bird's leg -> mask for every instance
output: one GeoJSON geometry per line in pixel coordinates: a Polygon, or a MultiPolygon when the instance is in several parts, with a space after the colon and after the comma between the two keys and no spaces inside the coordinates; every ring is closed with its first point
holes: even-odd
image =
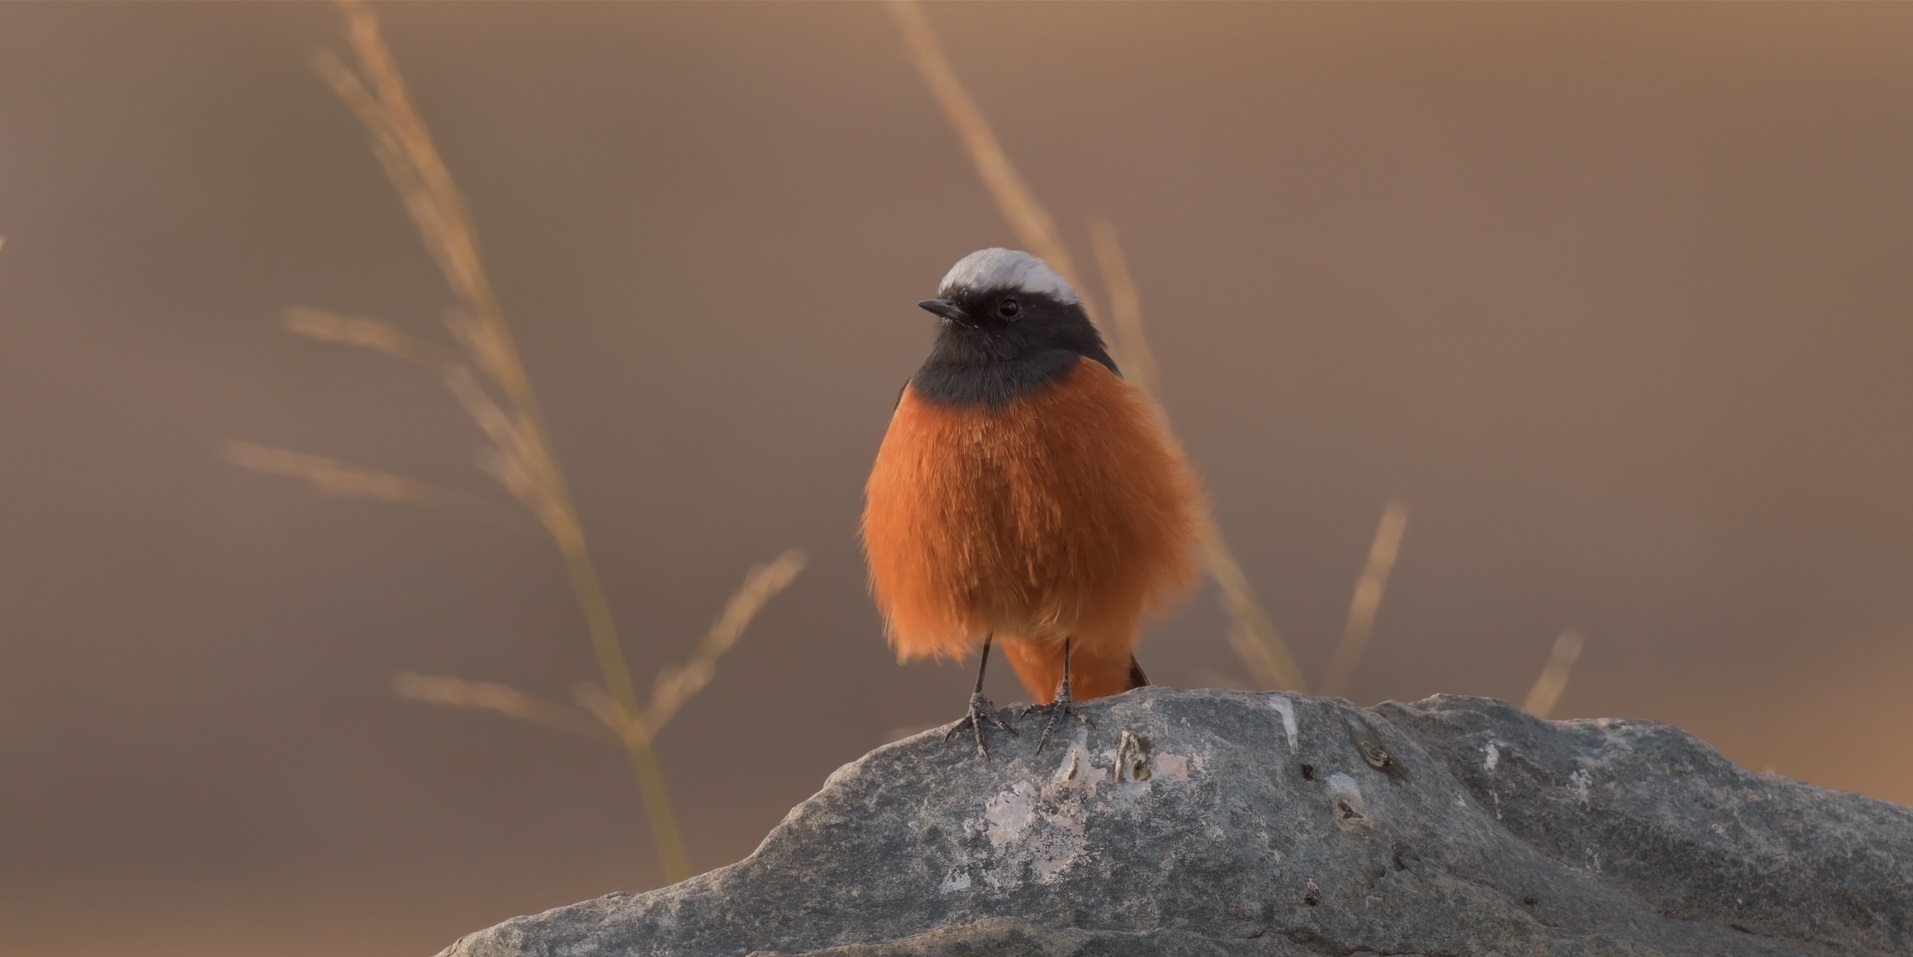
{"type": "Polygon", "coordinates": [[[986,721],[1015,737],[1018,733],[997,714],[996,708],[982,692],[993,635],[986,635],[982,648],[978,675],[975,687],[970,698],[966,715],[950,728],[946,735],[946,742],[966,726],[973,729],[979,753],[986,761],[988,757],[984,728],[986,721]]]}
{"type": "Polygon", "coordinates": [[[1026,716],[1032,713],[1047,713],[1049,717],[1037,749],[1039,753],[1044,749],[1059,720],[1065,715],[1073,716],[1088,726],[1093,726],[1093,721],[1074,707],[1071,692],[1071,674],[1072,638],[1065,636],[1062,677],[1057,694],[1051,703],[1039,705],[1033,704],[1025,708],[1021,716],[1026,716]]]}

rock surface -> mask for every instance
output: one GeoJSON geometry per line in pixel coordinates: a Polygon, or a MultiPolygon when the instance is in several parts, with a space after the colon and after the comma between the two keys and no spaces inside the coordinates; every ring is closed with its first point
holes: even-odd
{"type": "Polygon", "coordinates": [[[994,738],[990,761],[979,760],[970,742],[933,731],[883,747],[836,772],[744,861],[645,895],[619,894],[509,921],[459,940],[442,957],[807,954],[865,957],[916,955],[1307,955],[1557,955],[1561,957],[1913,955],[1913,809],[1740,769],[1690,735],[1670,726],[1627,720],[1541,721],[1493,699],[1442,696],[1360,710],[1343,700],[1280,694],[1148,688],[1083,706],[1096,723],[1036,754],[1033,718],[1020,738],[994,738]]]}

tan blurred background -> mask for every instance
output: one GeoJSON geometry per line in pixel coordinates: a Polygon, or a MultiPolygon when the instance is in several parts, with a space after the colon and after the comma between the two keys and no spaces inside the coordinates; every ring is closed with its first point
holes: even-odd
{"type": "MultiPolygon", "coordinates": [[[[1449,692],[1520,698],[1563,629],[1588,641],[1558,714],[1676,721],[1748,766],[1913,803],[1913,268],[1913,6],[1041,6],[976,5],[928,10],[961,73],[1086,260],[1083,222],[1105,213],[1121,228],[1163,368],[1165,397],[1267,608],[1313,674],[1326,664],[1383,504],[1400,495],[1413,515],[1353,696],[1363,702],[1449,692]]],[[[229,438],[303,449],[506,501],[470,463],[481,436],[428,373],[284,334],[277,317],[295,303],[383,317],[431,337],[448,298],[351,117],[308,65],[342,30],[328,5],[0,5],[0,872],[0,954],[425,955],[479,925],[662,878],[617,751],[521,722],[397,701],[388,684],[399,669],[500,681],[559,698],[596,671],[561,566],[542,538],[428,512],[325,498],[221,463],[229,438]]],[[[641,675],[685,656],[750,564],[803,545],[813,566],[768,608],[659,744],[697,869],[735,861],[833,769],[906,726],[950,720],[962,706],[968,667],[893,666],[865,595],[854,530],[862,480],[897,391],[933,332],[914,304],[961,253],[1011,240],[878,6],[391,5],[380,8],[399,58],[475,213],[641,675]]],[[[1150,675],[1183,686],[1241,674],[1209,591],[1144,644],[1150,675]]]]}

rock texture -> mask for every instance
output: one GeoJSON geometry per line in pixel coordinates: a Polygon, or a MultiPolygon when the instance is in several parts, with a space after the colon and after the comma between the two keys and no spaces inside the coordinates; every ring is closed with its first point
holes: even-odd
{"type": "Polygon", "coordinates": [[[1541,721],[1497,700],[1446,696],[1361,710],[1344,701],[1293,695],[1149,688],[1085,705],[1095,723],[1037,755],[1033,733],[996,740],[986,763],[963,738],[945,743],[939,730],[886,746],[837,771],[744,861],[648,894],[612,896],[509,921],[456,942],[443,957],[807,954],[865,957],[916,955],[1307,955],[1557,955],[1561,957],[1913,955],[1913,809],[1743,770],[1676,727],[1629,720],[1541,721]]]}

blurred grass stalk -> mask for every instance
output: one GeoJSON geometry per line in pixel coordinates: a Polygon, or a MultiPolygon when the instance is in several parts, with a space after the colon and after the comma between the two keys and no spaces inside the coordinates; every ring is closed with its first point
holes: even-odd
{"type": "Polygon", "coordinates": [[[422,703],[484,711],[594,738],[624,742],[628,736],[643,734],[653,740],[685,704],[713,680],[718,660],[740,639],[746,626],[769,599],[792,582],[808,561],[802,552],[792,548],[767,565],[753,567],[699,645],[691,661],[683,666],[665,666],[655,679],[647,708],[636,722],[628,720],[622,706],[598,684],[581,683],[574,692],[577,707],[556,703],[498,683],[476,682],[454,677],[401,672],[392,683],[397,696],[422,703]]]}
{"type": "Polygon", "coordinates": [[[1366,564],[1354,590],[1344,632],[1327,668],[1319,692],[1324,695],[1343,695],[1366,649],[1387,582],[1398,556],[1409,513],[1407,504],[1397,498],[1388,503],[1381,516],[1366,564]]]}
{"type": "Polygon", "coordinates": [[[1555,642],[1548,661],[1530,689],[1523,705],[1523,710],[1543,719],[1549,717],[1565,691],[1572,669],[1583,649],[1583,639],[1575,632],[1564,632],[1555,642]]]}
{"type": "MultiPolygon", "coordinates": [[[[919,5],[912,0],[890,0],[888,6],[908,46],[914,62],[964,146],[978,174],[1021,244],[1051,265],[1075,287],[1091,317],[1104,316],[1097,307],[1049,212],[1040,204],[1004,150],[984,114],[957,77],[919,5]]],[[[1296,661],[1268,618],[1213,516],[1205,512],[1199,538],[1206,562],[1233,621],[1229,633],[1231,646],[1261,686],[1306,691],[1306,681],[1296,661]]],[[[1140,301],[1112,227],[1105,219],[1090,229],[1102,275],[1113,305],[1111,347],[1114,358],[1146,396],[1167,431],[1170,423],[1160,401],[1156,364],[1143,335],[1140,301]]]]}
{"type": "MultiPolygon", "coordinates": [[[[314,65],[371,134],[373,149],[459,304],[445,319],[462,352],[418,339],[387,323],[310,309],[289,310],[285,327],[300,335],[365,349],[433,367],[490,441],[478,463],[526,507],[548,533],[563,559],[602,674],[604,689],[589,685],[578,694],[582,709],[542,699],[499,684],[403,673],[394,680],[394,692],[410,700],[482,710],[600,738],[608,730],[628,754],[663,870],[671,883],[690,876],[689,865],[653,743],[659,730],[715,675],[717,659],[731,648],[763,603],[792,581],[807,561],[801,551],[789,550],[769,565],[753,569],[687,665],[662,669],[646,706],[641,702],[597,568],[515,342],[485,270],[471,216],[407,90],[374,14],[362,0],[340,0],[357,69],[325,50],[314,65]]],[[[423,483],[303,453],[236,442],[227,446],[226,460],[247,470],[306,481],[315,492],[442,508],[493,519],[500,510],[491,503],[423,483]]]]}
{"type": "Polygon", "coordinates": [[[616,740],[614,729],[593,715],[581,714],[575,709],[528,694],[502,684],[471,681],[455,677],[401,672],[393,678],[392,689],[399,697],[422,703],[485,711],[593,738],[616,740]]]}
{"type": "Polygon", "coordinates": [[[223,455],[228,464],[255,473],[303,481],[315,495],[365,499],[445,510],[475,520],[514,526],[522,525],[517,513],[485,500],[411,479],[344,463],[321,456],[238,441],[227,442],[223,455]]]}
{"type": "Polygon", "coordinates": [[[469,320],[454,327],[481,370],[505,393],[510,412],[490,403],[471,375],[448,370],[446,379],[494,442],[491,470],[542,522],[563,557],[605,681],[624,714],[622,741],[632,762],[655,841],[667,875],[674,881],[689,875],[688,862],[648,729],[644,727],[632,674],[618,638],[614,619],[563,474],[550,451],[547,430],[502,309],[483,267],[475,229],[467,207],[411,99],[374,14],[363,0],[339,0],[358,65],[356,72],[328,50],[317,57],[316,66],[371,134],[374,150],[469,320]]]}
{"type": "MultiPolygon", "coordinates": [[[[472,321],[462,338],[481,368],[503,390],[512,409],[509,414],[470,389],[473,377],[447,369],[447,379],[495,443],[493,472],[541,521],[563,556],[605,680],[633,724],[641,720],[631,671],[619,643],[612,615],[563,476],[550,452],[546,429],[501,308],[484,271],[475,232],[467,208],[412,101],[371,10],[362,0],[340,0],[360,73],[328,51],[317,57],[318,69],[371,133],[374,149],[436,262],[472,321]]],[[[688,874],[688,865],[657,759],[641,726],[621,736],[633,765],[661,859],[672,880],[688,874]]]]}

